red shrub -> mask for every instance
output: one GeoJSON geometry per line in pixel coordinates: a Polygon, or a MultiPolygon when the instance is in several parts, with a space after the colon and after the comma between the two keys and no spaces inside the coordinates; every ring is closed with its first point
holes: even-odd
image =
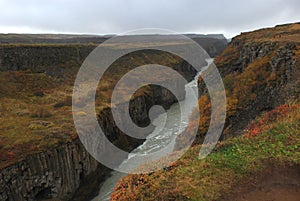
{"type": "Polygon", "coordinates": [[[284,117],[288,116],[289,113],[298,108],[300,108],[300,104],[290,105],[284,104],[286,105],[282,105],[262,115],[261,119],[255,121],[251,123],[250,124],[247,131],[246,136],[247,137],[253,137],[266,130],[268,126],[268,124],[281,118],[284,117]]]}

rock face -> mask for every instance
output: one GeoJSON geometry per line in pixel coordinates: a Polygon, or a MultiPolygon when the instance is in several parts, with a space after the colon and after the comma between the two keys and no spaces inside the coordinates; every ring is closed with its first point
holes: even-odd
{"type": "Polygon", "coordinates": [[[74,67],[78,68],[86,57],[95,47],[94,45],[35,45],[0,45],[0,71],[15,70],[29,70],[34,73],[46,72],[50,75],[55,75],[57,76],[63,74],[65,69],[69,67],[74,67]]]}
{"type": "Polygon", "coordinates": [[[3,169],[0,172],[0,201],[31,200],[36,200],[54,197],[68,198],[73,195],[74,191],[78,188],[82,180],[85,176],[90,174],[97,169],[98,164],[85,150],[78,140],[71,144],[63,145],[57,148],[40,153],[34,154],[29,157],[25,160],[3,169]]]}
{"type": "MultiPolygon", "coordinates": [[[[215,63],[221,74],[225,86],[227,97],[227,118],[224,133],[238,133],[254,118],[262,112],[270,110],[282,104],[299,100],[300,88],[299,90],[300,62],[299,52],[300,44],[299,38],[300,32],[300,24],[291,24],[273,28],[260,30],[242,34],[232,39],[227,48],[215,59],[215,63]]],[[[200,98],[207,95],[207,90],[202,79],[198,81],[200,98]]],[[[200,136],[205,135],[202,132],[200,136]]]]}
{"type": "MultiPolygon", "coordinates": [[[[263,112],[271,110],[281,105],[296,102],[300,100],[300,82],[299,78],[300,74],[300,24],[291,24],[287,25],[278,26],[274,28],[264,29],[242,34],[232,39],[225,50],[221,54],[215,58],[214,62],[218,69],[222,77],[226,92],[226,102],[227,115],[221,139],[229,135],[237,135],[244,132],[250,122],[263,112]]],[[[209,94],[204,82],[201,76],[209,76],[209,73],[203,72],[199,78],[198,85],[200,120],[192,117],[190,123],[186,130],[178,136],[178,141],[182,142],[186,142],[194,138],[190,137],[195,133],[190,133],[189,130],[193,130],[193,121],[200,121],[198,132],[193,144],[201,144],[206,134],[210,124],[211,108],[209,94]]],[[[176,148],[180,149],[180,142],[176,148]]]]}
{"type": "MultiPolygon", "coordinates": [[[[267,57],[267,63],[263,68],[267,71],[268,75],[261,75],[261,79],[267,79],[270,74],[273,74],[275,78],[266,86],[264,90],[258,91],[261,95],[256,97],[257,99],[262,98],[263,100],[251,103],[253,108],[254,106],[258,110],[263,110],[269,108],[273,108],[280,104],[288,100],[295,100],[299,94],[299,88],[297,87],[297,75],[299,75],[299,63],[296,63],[297,59],[296,51],[299,49],[299,43],[293,42],[280,43],[276,42],[265,42],[259,43],[255,42],[247,44],[239,43],[239,46],[235,46],[238,50],[238,56],[236,60],[231,63],[231,65],[218,63],[217,64],[224,79],[227,75],[236,73],[240,74],[245,73],[246,68],[262,59],[267,57]],[[293,89],[289,88],[293,86],[293,89]]],[[[236,44],[235,40],[233,40],[231,45],[236,44]]]]}

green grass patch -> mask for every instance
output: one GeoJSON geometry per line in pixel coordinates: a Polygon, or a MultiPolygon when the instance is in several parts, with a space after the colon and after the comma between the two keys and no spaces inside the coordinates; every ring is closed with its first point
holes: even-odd
{"type": "MultiPolygon", "coordinates": [[[[244,135],[235,138],[231,138],[219,143],[214,151],[206,158],[202,160],[198,159],[198,154],[201,147],[198,145],[192,148],[180,159],[173,164],[166,170],[162,170],[151,174],[135,175],[129,175],[123,178],[115,188],[115,191],[112,196],[112,200],[189,200],[206,201],[217,200],[223,195],[229,194],[235,186],[250,178],[266,168],[271,162],[273,166],[288,165],[300,165],[300,109],[299,104],[291,110],[290,110],[282,116],[279,115],[274,119],[267,121],[262,126],[267,129],[253,136],[244,135]]],[[[261,121],[261,117],[256,121],[261,121]]]]}

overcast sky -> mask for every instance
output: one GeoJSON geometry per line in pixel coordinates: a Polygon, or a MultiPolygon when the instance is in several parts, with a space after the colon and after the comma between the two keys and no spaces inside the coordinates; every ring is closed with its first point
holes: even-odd
{"type": "Polygon", "coordinates": [[[300,0],[209,0],[205,1],[199,0],[100,0],[14,0],[0,0],[0,33],[84,33],[107,34],[119,34],[133,29],[146,28],[162,28],[171,30],[182,33],[224,33],[226,37],[232,37],[242,32],[284,23],[300,21],[300,0]]]}

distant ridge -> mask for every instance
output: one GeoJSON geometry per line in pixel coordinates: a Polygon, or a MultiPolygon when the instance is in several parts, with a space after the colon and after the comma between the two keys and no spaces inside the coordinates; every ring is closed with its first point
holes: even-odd
{"type": "MultiPolygon", "coordinates": [[[[36,43],[94,43],[98,44],[103,42],[108,39],[115,36],[116,35],[100,35],[78,34],[80,35],[74,34],[13,34],[8,33],[10,34],[0,34],[0,44],[5,44],[10,43],[8,44],[23,43],[29,44],[36,43]]],[[[207,38],[223,40],[227,40],[226,39],[223,34],[183,34],[191,39],[200,38],[202,39],[207,38]]]]}
{"type": "MultiPolygon", "coordinates": [[[[32,44],[41,45],[39,44],[47,45],[56,44],[69,45],[73,44],[78,45],[76,44],[92,45],[94,46],[102,43],[108,39],[113,37],[113,35],[83,35],[61,34],[0,34],[0,45],[12,45],[16,44],[21,45],[32,44]]],[[[226,38],[221,34],[210,34],[206,35],[200,34],[184,34],[193,40],[206,50],[207,53],[212,57],[213,57],[221,53],[226,47],[228,42],[226,38]]],[[[158,41],[164,42],[173,36],[177,35],[165,35],[153,34],[148,36],[150,36],[154,39],[158,41]]],[[[123,37],[129,38],[129,41],[136,42],[141,42],[141,41],[145,35],[124,35],[123,37]]]]}

